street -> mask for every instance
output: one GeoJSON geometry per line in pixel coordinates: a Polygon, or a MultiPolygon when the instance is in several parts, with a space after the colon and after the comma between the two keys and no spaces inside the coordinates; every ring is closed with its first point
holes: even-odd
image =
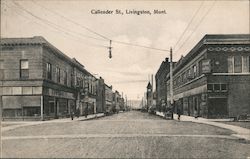
{"type": "Polygon", "coordinates": [[[231,136],[234,132],[213,126],[186,121],[166,120],[156,116],[136,111],[131,111],[86,121],[75,121],[55,123],[47,123],[22,127],[2,132],[2,152],[1,157],[6,158],[85,158],[245,158],[250,157],[250,142],[231,136]]]}

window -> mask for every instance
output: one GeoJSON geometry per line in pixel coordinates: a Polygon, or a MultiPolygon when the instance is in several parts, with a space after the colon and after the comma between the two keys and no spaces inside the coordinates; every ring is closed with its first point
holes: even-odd
{"type": "Polygon", "coordinates": [[[250,72],[249,69],[249,57],[247,56],[242,56],[242,61],[243,65],[242,72],[245,73],[250,72]]]}
{"type": "Polygon", "coordinates": [[[29,76],[29,64],[28,60],[20,60],[20,78],[25,79],[27,79],[29,76]]]}
{"type": "Polygon", "coordinates": [[[250,72],[250,68],[249,64],[250,58],[249,56],[229,56],[228,59],[228,73],[246,73],[250,72]]]}
{"type": "Polygon", "coordinates": [[[213,84],[208,84],[207,86],[207,90],[210,92],[214,91],[213,90],[213,84]]]}
{"type": "Polygon", "coordinates": [[[194,64],[193,69],[194,77],[198,76],[197,75],[197,66],[195,65],[194,64]]]}
{"type": "Polygon", "coordinates": [[[50,63],[47,63],[46,65],[47,79],[52,80],[52,67],[50,63]]]}
{"type": "Polygon", "coordinates": [[[228,59],[228,73],[233,73],[234,71],[234,60],[233,56],[229,56],[228,59]]]}
{"type": "Polygon", "coordinates": [[[64,84],[67,85],[67,73],[68,72],[64,71],[64,84]]]}
{"type": "Polygon", "coordinates": [[[241,73],[242,71],[242,56],[235,56],[234,59],[234,72],[237,73],[241,73]]]}
{"type": "Polygon", "coordinates": [[[225,84],[221,84],[221,91],[225,91],[223,92],[227,91],[227,85],[225,84]]]}
{"type": "Polygon", "coordinates": [[[74,85],[74,73],[72,71],[71,76],[71,87],[75,86],[74,85]]]}
{"type": "Polygon", "coordinates": [[[3,66],[3,64],[4,60],[0,60],[0,69],[4,69],[3,66]]]}
{"type": "Polygon", "coordinates": [[[60,68],[56,67],[56,82],[60,83],[60,68]]]}
{"type": "Polygon", "coordinates": [[[0,61],[0,80],[3,79],[4,79],[4,73],[3,62],[5,61],[1,60],[0,61]]]}
{"type": "Polygon", "coordinates": [[[201,59],[198,63],[198,72],[199,76],[202,75],[202,61],[201,59]]]}
{"type": "Polygon", "coordinates": [[[214,91],[218,92],[219,90],[220,92],[220,84],[214,84],[214,91]]]}
{"type": "Polygon", "coordinates": [[[249,73],[250,71],[250,55],[248,59],[249,69],[249,73]]]}

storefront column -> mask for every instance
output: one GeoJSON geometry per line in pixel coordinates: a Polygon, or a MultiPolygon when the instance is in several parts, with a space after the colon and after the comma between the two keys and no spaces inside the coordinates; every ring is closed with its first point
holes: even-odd
{"type": "Polygon", "coordinates": [[[40,100],[41,104],[41,120],[43,121],[44,120],[43,111],[43,96],[41,96],[41,102],[40,100]]]}

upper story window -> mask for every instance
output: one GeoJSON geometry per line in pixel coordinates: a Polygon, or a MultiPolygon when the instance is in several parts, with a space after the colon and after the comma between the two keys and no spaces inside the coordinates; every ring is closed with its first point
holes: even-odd
{"type": "Polygon", "coordinates": [[[4,71],[3,64],[4,60],[0,60],[0,80],[3,79],[4,79],[4,71]]]}
{"type": "Polygon", "coordinates": [[[242,71],[242,57],[240,56],[234,56],[234,72],[237,73],[241,73],[242,71]]]}
{"type": "Polygon", "coordinates": [[[249,56],[242,56],[239,55],[235,56],[229,56],[228,59],[228,73],[246,73],[250,72],[249,60],[250,60],[249,56]]]}
{"type": "Polygon", "coordinates": [[[68,81],[66,80],[68,79],[67,76],[67,71],[64,71],[64,83],[66,86],[68,81]]]}
{"type": "Polygon", "coordinates": [[[197,66],[195,65],[194,64],[193,69],[194,77],[198,76],[197,75],[197,66]]]}
{"type": "Polygon", "coordinates": [[[28,60],[20,60],[20,78],[27,79],[25,78],[29,78],[29,64],[28,60]]]}
{"type": "Polygon", "coordinates": [[[52,66],[49,62],[48,64],[47,62],[46,67],[47,79],[52,80],[52,66]]]}
{"type": "Polygon", "coordinates": [[[60,83],[60,68],[56,67],[56,82],[60,83]]]}

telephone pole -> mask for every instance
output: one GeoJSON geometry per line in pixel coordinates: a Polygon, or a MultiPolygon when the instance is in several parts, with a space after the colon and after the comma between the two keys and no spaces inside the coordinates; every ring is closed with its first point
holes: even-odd
{"type": "Polygon", "coordinates": [[[170,101],[172,112],[171,117],[173,120],[174,107],[173,102],[174,104],[173,99],[173,67],[172,52],[172,46],[170,49],[170,101]]]}

